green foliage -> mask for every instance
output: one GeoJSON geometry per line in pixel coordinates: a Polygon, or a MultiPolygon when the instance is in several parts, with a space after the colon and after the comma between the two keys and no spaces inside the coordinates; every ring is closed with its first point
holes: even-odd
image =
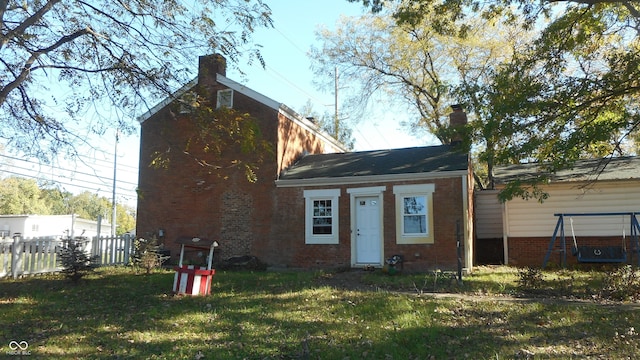
{"type": "MultiPolygon", "coordinates": [[[[77,195],[54,188],[41,188],[35,180],[13,177],[0,179],[0,214],[7,215],[33,214],[38,215],[64,215],[75,214],[84,219],[97,221],[100,216],[110,223],[112,207],[110,200],[87,191],[81,193],[77,195]]],[[[135,210],[122,204],[116,204],[117,227],[116,234],[121,235],[135,228],[135,210]]]]}
{"type": "Polygon", "coordinates": [[[150,274],[155,269],[159,268],[169,257],[161,255],[161,247],[156,237],[154,235],[151,239],[137,238],[134,243],[134,251],[132,255],[132,261],[134,265],[145,270],[146,274],[150,274]]]}
{"type": "Polygon", "coordinates": [[[606,299],[620,300],[625,301],[640,301],[640,270],[631,265],[627,265],[618,268],[612,271],[605,277],[603,287],[600,296],[606,299]]]}
{"type": "Polygon", "coordinates": [[[93,261],[94,260],[86,250],[87,245],[89,240],[80,237],[80,238],[69,239],[63,240],[62,247],[58,249],[58,259],[59,263],[62,268],[61,272],[74,283],[78,283],[80,279],[89,273],[95,270],[96,267],[93,261]]]}
{"type": "MultiPolygon", "coordinates": [[[[215,109],[211,103],[210,97],[206,94],[198,95],[197,99],[188,116],[180,116],[180,121],[184,121],[184,129],[185,137],[178,139],[171,127],[162,129],[161,133],[164,141],[163,145],[166,150],[154,152],[151,164],[154,168],[169,169],[174,162],[192,161],[200,165],[200,175],[212,175],[225,178],[229,177],[229,170],[240,171],[250,183],[258,181],[257,171],[265,158],[273,155],[273,146],[262,138],[261,128],[258,120],[250,114],[224,107],[215,109]],[[178,152],[170,150],[177,146],[182,149],[178,152]]],[[[181,105],[175,104],[176,108],[181,105]]]]}
{"type": "Polygon", "coordinates": [[[16,214],[20,215],[41,214],[45,215],[50,213],[49,209],[37,182],[31,179],[26,179],[18,177],[10,177],[0,180],[0,214],[16,214]]]}
{"type": "MultiPolygon", "coordinates": [[[[640,38],[637,31],[640,26],[640,13],[637,3],[617,1],[567,1],[556,7],[557,2],[545,1],[536,3],[526,0],[490,1],[486,2],[447,0],[379,1],[363,0],[364,4],[379,12],[389,8],[398,26],[419,24],[432,16],[433,12],[444,15],[430,26],[437,33],[466,39],[473,35],[472,26],[457,25],[471,22],[477,15],[489,22],[501,19],[491,31],[502,32],[509,25],[515,25],[535,37],[512,33],[510,38],[514,51],[472,76],[463,76],[461,81],[453,86],[453,91],[467,107],[474,122],[474,144],[479,150],[479,159],[487,166],[488,187],[494,187],[494,166],[534,161],[544,165],[550,174],[560,169],[571,168],[577,159],[636,154],[640,125],[640,109],[637,104],[640,97],[640,38]]],[[[513,184],[512,191],[503,193],[503,197],[544,195],[543,191],[515,190],[513,184]]],[[[531,181],[523,186],[536,186],[531,181]]]]}

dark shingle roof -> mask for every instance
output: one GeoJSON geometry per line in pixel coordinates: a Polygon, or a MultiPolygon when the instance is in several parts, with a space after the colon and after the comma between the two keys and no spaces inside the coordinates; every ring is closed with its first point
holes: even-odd
{"type": "Polygon", "coordinates": [[[468,153],[456,152],[452,146],[441,146],[417,147],[409,148],[380,150],[346,153],[316,154],[308,155],[302,158],[292,166],[281,176],[279,180],[293,180],[317,178],[329,178],[417,173],[441,173],[451,171],[465,171],[468,167],[468,153]]]}
{"type": "MultiPolygon", "coordinates": [[[[572,168],[559,170],[548,178],[553,182],[587,181],[600,180],[619,180],[640,179],[640,158],[636,157],[619,157],[615,158],[593,159],[577,161],[572,168]]],[[[531,180],[540,175],[544,175],[543,171],[538,163],[509,165],[496,167],[495,172],[495,178],[497,183],[505,183],[516,180],[526,181],[531,180]]]]}

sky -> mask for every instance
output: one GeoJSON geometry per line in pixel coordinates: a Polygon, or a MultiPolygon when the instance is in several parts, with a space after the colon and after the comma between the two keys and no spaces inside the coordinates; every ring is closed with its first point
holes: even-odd
{"type": "MultiPolygon", "coordinates": [[[[262,54],[266,64],[265,70],[255,62],[251,67],[242,62],[238,64],[247,75],[243,76],[228,65],[227,77],[293,109],[300,109],[310,100],[316,112],[323,114],[327,111],[333,114],[335,94],[317,91],[314,85],[310,59],[307,54],[312,46],[320,47],[315,35],[320,25],[332,30],[340,16],[357,16],[366,11],[360,3],[351,3],[346,0],[301,1],[281,0],[265,0],[272,10],[274,29],[258,29],[253,38],[254,42],[262,46],[262,54]]],[[[102,152],[87,153],[72,165],[63,165],[48,167],[0,153],[0,164],[10,163],[16,175],[36,174],[39,178],[57,181],[63,189],[76,193],[90,191],[111,199],[114,170],[113,165],[117,164],[116,178],[118,183],[116,193],[117,201],[135,208],[139,146],[139,132],[134,135],[120,137],[115,157],[115,134],[106,134],[100,141],[102,152]]],[[[408,147],[435,144],[423,138],[416,138],[400,127],[400,122],[407,116],[406,111],[391,112],[389,104],[384,104],[364,121],[359,122],[354,129],[355,151],[408,147]]],[[[152,99],[149,103],[158,103],[164,99],[152,99]]],[[[196,58],[193,67],[198,66],[196,58]]],[[[337,104],[340,110],[340,98],[337,104]]]]}
{"type": "MultiPolygon", "coordinates": [[[[227,71],[227,77],[240,82],[266,96],[295,109],[301,109],[310,99],[316,112],[323,114],[327,111],[333,115],[335,100],[333,90],[329,93],[317,91],[313,83],[314,74],[311,69],[311,60],[307,54],[312,45],[322,46],[316,39],[315,33],[321,25],[332,30],[340,16],[357,16],[366,11],[360,3],[351,3],[345,0],[303,1],[277,0],[265,0],[273,12],[274,29],[264,29],[255,34],[255,43],[263,45],[262,54],[266,63],[266,70],[256,64],[249,68],[243,66],[242,70],[247,73],[246,81],[242,81],[240,76],[231,71],[227,71]]],[[[360,151],[425,145],[425,141],[411,136],[406,129],[401,129],[399,124],[405,114],[396,115],[384,112],[378,109],[376,115],[358,123],[354,129],[355,151],[360,151]]],[[[340,114],[340,99],[338,95],[338,110],[340,114]]],[[[339,87],[347,85],[339,83],[339,87]]]]}

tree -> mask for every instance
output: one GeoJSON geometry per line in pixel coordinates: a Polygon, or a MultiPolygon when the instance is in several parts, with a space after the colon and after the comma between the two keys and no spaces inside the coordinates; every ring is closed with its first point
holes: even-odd
{"type": "Polygon", "coordinates": [[[323,31],[318,34],[323,43],[322,49],[313,49],[312,56],[315,60],[315,71],[320,76],[327,73],[331,67],[338,66],[347,84],[359,84],[351,104],[363,104],[373,96],[380,96],[387,102],[396,106],[406,105],[418,116],[410,120],[410,128],[414,133],[424,129],[436,136],[441,143],[450,144],[455,135],[449,124],[450,106],[460,103],[461,93],[455,91],[464,83],[479,87],[486,79],[492,68],[509,58],[518,47],[511,33],[507,32],[508,24],[476,18],[448,24],[445,34],[443,27],[433,27],[442,15],[434,8],[426,10],[422,22],[395,24],[395,20],[386,13],[379,16],[366,16],[356,19],[342,19],[335,32],[323,31]]]}
{"type": "MultiPolygon", "coordinates": [[[[0,214],[7,215],[27,214],[42,215],[64,215],[75,214],[84,219],[97,221],[100,215],[105,219],[111,219],[112,206],[110,200],[87,191],[77,195],[54,188],[41,187],[35,180],[16,177],[10,177],[5,179],[0,179],[0,214]]],[[[121,235],[135,228],[135,210],[127,206],[117,203],[117,225],[116,234],[121,235]]]]}
{"type": "MultiPolygon", "coordinates": [[[[490,80],[474,90],[479,93],[474,111],[486,115],[491,112],[492,120],[486,122],[485,133],[500,130],[493,140],[492,161],[499,164],[527,161],[535,161],[543,165],[545,172],[529,184],[513,184],[502,193],[503,200],[513,196],[534,197],[544,196],[536,186],[546,180],[544,173],[552,173],[559,169],[571,167],[577,159],[585,157],[610,157],[634,151],[640,123],[638,100],[640,93],[640,15],[637,2],[621,1],[582,0],[558,2],[553,1],[503,0],[491,2],[414,0],[405,2],[393,13],[398,24],[415,23],[424,18],[423,9],[433,5],[449,15],[441,18],[441,32],[445,32],[453,21],[476,13],[486,18],[501,17],[521,24],[526,28],[540,28],[539,34],[526,49],[517,53],[512,60],[493,70],[490,80]]],[[[363,0],[364,4],[377,11],[393,1],[363,0]]]]}
{"type": "Polygon", "coordinates": [[[108,1],[97,3],[82,1],[69,2],[57,0],[31,1],[0,0],[0,112],[2,119],[0,138],[5,139],[11,147],[44,160],[66,153],[75,155],[79,144],[86,145],[87,132],[101,134],[113,126],[125,131],[133,129],[133,119],[155,105],[155,100],[169,96],[193,76],[193,72],[182,64],[194,64],[198,55],[219,52],[235,63],[241,54],[252,52],[251,60],[262,61],[259,51],[250,44],[251,34],[257,27],[271,26],[270,9],[262,0],[182,1],[146,2],[108,1]]]}
{"type": "Polygon", "coordinates": [[[42,196],[40,188],[35,180],[19,178],[20,177],[10,177],[0,181],[0,213],[3,214],[29,215],[34,214],[49,214],[49,209],[42,196]]]}
{"type": "Polygon", "coordinates": [[[348,150],[353,150],[355,142],[353,138],[353,131],[345,119],[338,119],[337,134],[336,131],[336,123],[335,114],[333,117],[327,112],[321,115],[313,109],[312,101],[308,101],[301,110],[304,117],[313,119],[319,128],[332,136],[343,144],[348,150]]]}
{"type": "Polygon", "coordinates": [[[110,201],[103,197],[100,197],[96,194],[84,190],[83,192],[73,197],[69,202],[70,213],[75,214],[82,218],[92,220],[96,220],[101,216],[104,218],[112,219],[109,216],[111,209],[111,205],[110,201]]]}

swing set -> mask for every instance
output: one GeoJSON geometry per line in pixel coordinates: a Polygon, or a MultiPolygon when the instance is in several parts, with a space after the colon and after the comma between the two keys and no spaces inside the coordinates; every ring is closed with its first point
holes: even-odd
{"type": "Polygon", "coordinates": [[[633,254],[635,253],[637,266],[640,266],[640,246],[639,242],[640,230],[640,224],[636,216],[640,213],[630,212],[618,212],[616,213],[564,213],[554,214],[558,219],[555,229],[547,250],[542,267],[546,267],[552,253],[556,252],[560,253],[560,260],[563,268],[566,267],[567,257],[567,252],[565,228],[565,218],[569,218],[570,227],[573,243],[570,251],[579,263],[633,263],[633,254]],[[623,221],[621,245],[593,246],[595,245],[579,245],[575,234],[573,220],[574,217],[592,217],[594,216],[617,216],[622,217],[623,221]],[[629,236],[631,248],[631,252],[628,255],[627,248],[626,233],[624,227],[624,220],[628,215],[630,228],[629,236]],[[559,249],[555,249],[556,242],[559,238],[559,249]]]}

